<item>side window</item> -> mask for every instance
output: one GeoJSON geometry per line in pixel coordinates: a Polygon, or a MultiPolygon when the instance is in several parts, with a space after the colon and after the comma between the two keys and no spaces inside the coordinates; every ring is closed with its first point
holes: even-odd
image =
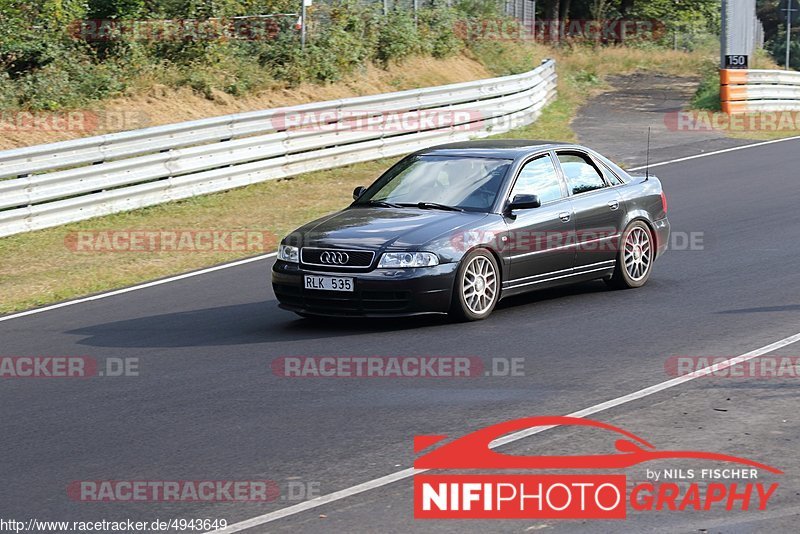
{"type": "Polygon", "coordinates": [[[601,164],[601,170],[602,170],[607,182],[612,186],[619,185],[623,183],[605,164],[601,164]]]}
{"type": "Polygon", "coordinates": [[[627,175],[624,170],[623,170],[613,162],[607,158],[600,154],[594,154],[596,160],[599,160],[604,167],[611,171],[611,172],[620,183],[626,183],[626,177],[627,175]]]}
{"type": "Polygon", "coordinates": [[[596,168],[586,156],[574,153],[559,153],[558,158],[566,178],[569,187],[573,195],[595,190],[605,187],[605,183],[601,175],[596,168]]]}
{"type": "Polygon", "coordinates": [[[511,198],[519,194],[531,194],[538,195],[542,203],[562,198],[563,194],[559,177],[557,173],[552,159],[548,154],[537,158],[525,164],[520,171],[519,175],[511,193],[511,198]]]}

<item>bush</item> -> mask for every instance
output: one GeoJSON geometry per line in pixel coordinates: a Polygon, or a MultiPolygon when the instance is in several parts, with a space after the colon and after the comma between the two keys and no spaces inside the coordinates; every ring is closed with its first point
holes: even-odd
{"type": "Polygon", "coordinates": [[[469,49],[483,64],[488,66],[494,75],[503,76],[517,74],[529,71],[535,68],[541,63],[542,49],[534,45],[529,45],[525,43],[512,41],[480,40],[469,43],[469,49]]]}
{"type": "Polygon", "coordinates": [[[440,58],[454,55],[463,49],[465,43],[456,35],[456,27],[458,20],[457,11],[446,8],[431,8],[421,10],[418,16],[420,36],[424,47],[424,51],[435,57],[440,58]]]}
{"type": "Polygon", "coordinates": [[[468,18],[474,18],[489,19],[504,16],[500,8],[501,3],[494,0],[458,0],[454,6],[455,10],[468,18]]]}
{"type": "MultiPolygon", "coordinates": [[[[0,106],[39,109],[54,109],[76,106],[118,94],[128,88],[146,89],[146,82],[188,87],[212,99],[216,90],[239,96],[278,81],[291,85],[307,82],[333,82],[356,71],[372,60],[384,66],[418,54],[442,58],[455,54],[468,45],[475,56],[499,75],[528,71],[536,66],[542,50],[515,43],[487,39],[466,43],[458,36],[457,23],[461,18],[503,18],[495,0],[460,0],[452,9],[439,0],[418,11],[416,21],[412,10],[398,7],[384,17],[379,3],[363,3],[359,0],[338,0],[310,7],[311,19],[305,49],[301,48],[294,17],[279,18],[280,30],[273,39],[254,41],[199,40],[137,41],[125,33],[112,41],[86,43],[75,39],[66,30],[69,21],[80,17],[113,18],[126,21],[138,18],[226,17],[256,13],[292,12],[298,8],[296,0],[228,0],[210,3],[204,0],[172,0],[155,4],[140,0],[89,0],[84,7],[83,0],[42,0],[29,9],[12,8],[0,1],[0,106]],[[53,31],[38,31],[41,26],[53,31]]],[[[589,78],[575,81],[590,84],[594,81],[589,78]]]]}
{"type": "MultiPolygon", "coordinates": [[[[444,57],[460,52],[465,46],[497,75],[513,74],[534,69],[545,52],[543,47],[511,41],[481,40],[465,43],[459,36],[458,19],[504,20],[503,5],[495,0],[429,0],[415,17],[408,3],[392,2],[397,7],[384,17],[380,3],[357,0],[325,0],[309,8],[310,21],[305,49],[301,49],[295,16],[277,18],[280,31],[270,40],[199,40],[137,41],[125,34],[112,41],[84,42],[70,34],[70,22],[87,18],[109,18],[122,21],[140,19],[211,19],[273,13],[296,13],[299,0],[169,0],[154,2],[143,0],[34,0],[26,3],[15,0],[0,0],[0,107],[51,109],[77,106],[118,94],[128,89],[144,90],[154,83],[188,87],[212,99],[216,90],[239,96],[277,81],[292,85],[307,82],[334,82],[373,61],[384,66],[419,54],[444,57]]],[[[663,0],[636,3],[629,17],[653,17],[679,25],[700,25],[711,31],[718,26],[718,8],[713,0],[685,4],[663,0]]],[[[597,80],[590,60],[574,83],[592,86],[597,80]]],[[[587,3],[571,3],[570,15],[586,17],[587,3]]],[[[664,44],[644,41],[629,43],[648,52],[664,44]]],[[[771,43],[772,52],[782,61],[783,39],[771,43]]],[[[565,54],[581,48],[566,42],[559,49],[565,54]]],[[[795,43],[794,61],[800,63],[800,45],[795,43]]]]}
{"type": "Polygon", "coordinates": [[[122,70],[115,62],[94,63],[89,55],[76,52],[62,52],[51,60],[13,79],[15,101],[12,106],[37,110],[55,110],[79,106],[88,101],[103,99],[120,93],[125,87],[122,70]]]}
{"type": "Polygon", "coordinates": [[[692,100],[692,107],[696,109],[715,111],[721,110],[720,89],[720,83],[719,72],[715,62],[708,62],[703,68],[703,76],[696,92],[692,100]]]}
{"type": "MultiPolygon", "coordinates": [[[[350,0],[337,0],[310,8],[311,18],[305,49],[301,48],[294,17],[278,18],[280,30],[273,39],[248,41],[232,40],[194,40],[138,41],[124,32],[112,40],[83,42],[70,33],[70,21],[86,18],[125,20],[226,17],[256,13],[284,13],[296,11],[296,0],[228,0],[211,3],[204,0],[172,0],[155,4],[140,0],[41,0],[24,9],[5,0],[0,0],[0,107],[52,110],[77,106],[118,94],[130,87],[146,89],[142,81],[188,87],[211,99],[218,90],[238,96],[265,86],[276,80],[292,85],[307,82],[332,82],[356,71],[372,60],[385,65],[419,54],[445,57],[459,52],[465,46],[455,33],[457,11],[436,0],[433,6],[419,10],[417,20],[408,9],[396,9],[384,18],[379,4],[350,0]]],[[[476,13],[486,11],[491,3],[472,0],[465,8],[476,13]]]]}
{"type": "Polygon", "coordinates": [[[282,80],[293,86],[307,80],[307,75],[304,55],[295,36],[287,33],[282,33],[274,40],[262,45],[257,61],[278,80],[282,80]]]}
{"type": "Polygon", "coordinates": [[[17,102],[15,88],[8,74],[4,72],[0,72],[0,109],[6,109],[16,107],[17,102]]]}
{"type": "MultiPolygon", "coordinates": [[[[786,34],[784,31],[783,34],[779,34],[773,41],[766,43],[765,47],[770,53],[779,66],[785,66],[786,42],[786,34]]],[[[797,70],[800,70],[800,43],[796,39],[790,42],[790,68],[797,70]]]]}
{"type": "Polygon", "coordinates": [[[378,34],[376,59],[384,65],[404,59],[422,52],[423,48],[412,14],[397,9],[390,12],[387,17],[382,20],[378,34]]]}
{"type": "Polygon", "coordinates": [[[321,30],[320,45],[328,47],[337,54],[337,65],[345,74],[350,72],[355,68],[374,58],[378,40],[378,34],[377,29],[379,22],[375,9],[361,6],[358,1],[350,0],[343,1],[332,5],[329,14],[330,23],[325,28],[321,30]]]}

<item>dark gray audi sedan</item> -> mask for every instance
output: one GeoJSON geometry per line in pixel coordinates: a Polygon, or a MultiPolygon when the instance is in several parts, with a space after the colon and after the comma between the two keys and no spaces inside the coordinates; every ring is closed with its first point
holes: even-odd
{"type": "Polygon", "coordinates": [[[345,209],[304,225],[282,240],[272,272],[272,285],[281,307],[304,316],[387,316],[447,313],[461,320],[485,319],[502,297],[556,285],[601,278],[614,288],[635,288],[645,284],[652,272],[654,262],[666,249],[670,232],[666,199],[657,177],[630,175],[600,154],[582,146],[544,141],[499,140],[457,143],[424,149],[402,159],[369,186],[355,188],[353,203],[345,209]]]}

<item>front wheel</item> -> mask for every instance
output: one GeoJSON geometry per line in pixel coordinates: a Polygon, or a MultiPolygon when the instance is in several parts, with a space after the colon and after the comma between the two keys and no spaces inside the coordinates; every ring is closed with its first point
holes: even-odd
{"type": "Polygon", "coordinates": [[[620,249],[617,255],[614,275],[606,282],[611,287],[621,289],[642,287],[647,281],[652,271],[652,267],[655,255],[655,249],[652,235],[648,226],[643,221],[633,221],[625,230],[620,239],[620,249]]]}
{"type": "Polygon", "coordinates": [[[499,299],[501,281],[497,262],[491,253],[482,249],[478,249],[471,252],[463,258],[457,272],[450,314],[458,320],[467,321],[472,321],[484,319],[490,315],[499,299]]]}

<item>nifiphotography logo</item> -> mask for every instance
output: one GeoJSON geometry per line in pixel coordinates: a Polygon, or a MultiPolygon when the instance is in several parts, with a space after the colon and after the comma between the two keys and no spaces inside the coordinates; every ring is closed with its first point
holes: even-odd
{"type": "MultiPolygon", "coordinates": [[[[759,481],[759,470],[779,476],[782,470],[745,458],[711,452],[671,450],[659,450],[643,439],[621,428],[597,421],[567,416],[542,416],[518,419],[490,426],[449,442],[417,458],[413,467],[424,470],[481,470],[481,474],[416,474],[414,482],[414,516],[418,519],[626,519],[628,504],[635,511],[666,510],[678,512],[720,510],[765,510],[779,483],[759,481]],[[594,427],[608,433],[617,452],[610,454],[546,456],[515,456],[492,451],[491,442],[508,434],[533,427],[575,426],[594,427]],[[721,482],[678,484],[671,482],[644,482],[633,484],[628,492],[626,474],[585,474],[589,470],[622,470],[653,460],[704,460],[735,465],[721,468],[647,470],[647,478],[655,481],[678,477],[682,480],[704,478],[725,480],[721,482]],[[579,474],[519,474],[520,470],[576,470],[579,474]],[[497,470],[507,472],[485,474],[497,470]]],[[[446,439],[444,435],[415,436],[414,449],[418,453],[446,439]]]]}

